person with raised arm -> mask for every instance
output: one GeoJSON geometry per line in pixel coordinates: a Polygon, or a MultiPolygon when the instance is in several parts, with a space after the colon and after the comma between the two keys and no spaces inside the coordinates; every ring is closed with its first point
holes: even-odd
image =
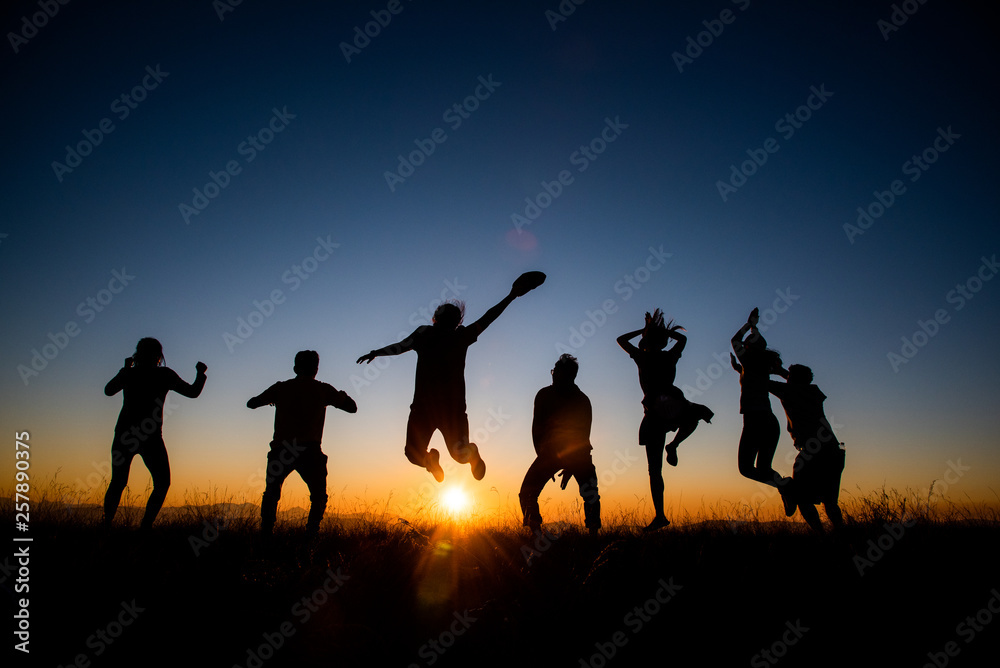
{"type": "Polygon", "coordinates": [[[644,531],[653,531],[669,525],[663,508],[664,482],[662,472],[663,453],[665,449],[667,463],[674,467],[678,465],[677,447],[694,432],[700,420],[710,423],[714,414],[708,407],[688,401],[681,390],[674,385],[677,364],[687,342],[682,328],[671,321],[664,325],[662,312],[657,308],[653,314],[645,313],[645,328],[622,334],[616,341],[637,365],[640,385],[644,395],[642,401],[644,415],[639,430],[639,442],[646,450],[651,493],[655,516],[644,531]],[[666,433],[677,431],[669,444],[666,443],[666,433]],[[636,336],[641,336],[637,346],[630,343],[636,336]],[[676,343],[666,350],[671,339],[676,343]]]}
{"type": "Polygon", "coordinates": [[[104,498],[104,526],[110,527],[117,512],[122,494],[127,484],[132,461],[136,454],[140,456],[150,473],[153,485],[140,526],[143,531],[150,529],[164,502],[170,483],[169,461],[162,434],[162,425],[165,414],[166,394],[172,390],[188,398],[198,398],[205,384],[207,366],[201,362],[196,363],[196,378],[193,384],[186,383],[171,369],[164,366],[164,357],[161,343],[155,338],[147,337],[139,340],[134,355],[125,359],[122,369],[106,385],[104,392],[109,397],[123,391],[123,403],[115,428],[112,450],[112,477],[104,498]]]}
{"type": "Polygon", "coordinates": [[[745,324],[732,336],[731,343],[736,356],[730,355],[732,367],[738,372],[741,389],[740,400],[740,412],[743,416],[743,428],[739,442],[737,460],[739,473],[745,477],[775,487],[781,493],[786,515],[793,514],[796,505],[791,497],[788,484],[792,478],[784,477],[772,468],[772,463],[780,435],[780,426],[771,409],[768,384],[771,375],[782,368],[781,355],[767,347],[767,342],[757,327],[759,320],[759,309],[754,307],[745,324]]]}
{"type": "Polygon", "coordinates": [[[405,455],[410,462],[430,472],[439,483],[445,479],[438,449],[428,449],[434,431],[440,430],[450,455],[461,464],[469,464],[474,478],[479,481],[485,476],[486,465],[476,444],[470,442],[468,417],[466,411],[465,362],[468,349],[516,298],[541,285],[545,278],[542,272],[526,272],[514,282],[508,295],[469,326],[464,326],[464,302],[452,301],[441,304],[435,311],[431,325],[420,326],[403,340],[370,352],[358,358],[357,363],[369,363],[377,357],[402,354],[411,350],[417,353],[414,393],[406,429],[405,455]]]}

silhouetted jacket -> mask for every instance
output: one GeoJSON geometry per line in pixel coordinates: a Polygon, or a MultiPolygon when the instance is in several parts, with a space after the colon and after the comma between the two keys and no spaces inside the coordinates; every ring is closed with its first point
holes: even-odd
{"type": "Polygon", "coordinates": [[[592,421],[592,408],[589,398],[574,384],[552,385],[542,388],[535,396],[532,429],[533,444],[538,455],[561,458],[591,452],[590,434],[592,421]]]}

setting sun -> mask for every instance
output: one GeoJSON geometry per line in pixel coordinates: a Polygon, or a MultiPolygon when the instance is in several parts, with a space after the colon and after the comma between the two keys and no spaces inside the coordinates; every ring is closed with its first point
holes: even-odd
{"type": "Polygon", "coordinates": [[[460,515],[466,513],[470,506],[470,500],[465,491],[458,487],[451,487],[442,491],[440,499],[442,508],[452,515],[460,515]]]}

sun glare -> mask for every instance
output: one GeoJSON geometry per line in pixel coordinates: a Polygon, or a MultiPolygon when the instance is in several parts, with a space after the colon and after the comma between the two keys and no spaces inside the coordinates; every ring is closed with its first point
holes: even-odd
{"type": "Polygon", "coordinates": [[[451,487],[442,491],[441,496],[441,504],[444,510],[453,516],[465,514],[468,510],[470,505],[470,500],[467,494],[459,487],[451,487]]]}

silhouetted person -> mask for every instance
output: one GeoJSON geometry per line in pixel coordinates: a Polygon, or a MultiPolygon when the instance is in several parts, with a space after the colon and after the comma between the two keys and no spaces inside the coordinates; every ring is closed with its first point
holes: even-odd
{"type": "Polygon", "coordinates": [[[458,463],[469,463],[474,478],[479,481],[485,476],[486,466],[475,443],[470,443],[464,375],[467,350],[488,326],[493,323],[513,300],[541,284],[545,277],[541,272],[527,272],[515,281],[509,294],[470,326],[463,326],[464,304],[459,301],[443,303],[436,309],[430,326],[421,326],[401,341],[370,352],[358,358],[357,363],[369,363],[378,356],[398,355],[413,350],[418,356],[415,374],[415,387],[406,430],[405,455],[410,462],[431,472],[438,482],[443,481],[444,475],[438,449],[428,449],[434,430],[440,430],[450,454],[458,463]]]}
{"type": "Polygon", "coordinates": [[[680,333],[683,328],[670,322],[664,325],[662,311],[656,309],[652,315],[645,313],[645,328],[621,335],[617,340],[622,349],[629,354],[638,367],[639,383],[644,395],[642,401],[644,416],[639,429],[639,444],[646,448],[651,494],[656,517],[644,530],[651,531],[667,526],[669,521],[664,514],[663,505],[664,483],[662,472],[663,453],[665,448],[668,465],[677,466],[677,447],[694,432],[700,419],[710,423],[714,413],[705,406],[689,402],[674,384],[677,363],[686,344],[686,337],[680,333]],[[678,431],[670,443],[666,445],[666,433],[678,431]],[[641,335],[637,348],[630,340],[641,335]],[[671,338],[676,342],[670,349],[665,349],[671,338]]]}
{"type": "Polygon", "coordinates": [[[163,366],[164,358],[161,344],[157,339],[147,337],[138,341],[133,357],[126,358],[122,369],[107,384],[104,391],[108,397],[123,391],[123,402],[116,426],[112,451],[112,477],[104,499],[104,525],[110,527],[118,509],[122,493],[127,484],[132,461],[135,455],[141,456],[151,476],[153,485],[140,526],[144,531],[150,528],[162,506],[170,484],[170,471],[167,453],[162,436],[162,426],[166,396],[171,390],[190,398],[198,398],[205,384],[207,366],[201,362],[196,363],[196,377],[193,384],[186,383],[170,368],[163,366]]]}
{"type": "Polygon", "coordinates": [[[794,513],[795,504],[786,493],[790,479],[782,476],[771,467],[780,434],[780,426],[771,409],[768,384],[772,373],[776,373],[782,368],[780,355],[775,351],[768,349],[766,341],[758,329],[759,311],[754,307],[747,321],[732,338],[731,342],[736,358],[731,355],[732,366],[740,375],[740,409],[744,423],[738,450],[738,469],[742,476],[775,487],[781,493],[786,514],[794,513]]]}
{"type": "Polygon", "coordinates": [[[845,453],[824,413],[823,404],[826,397],[813,382],[813,374],[811,368],[801,365],[791,365],[787,370],[781,369],[777,372],[788,382],[769,381],[769,391],[780,399],[787,416],[787,428],[798,451],[794,464],[790,494],[808,525],[821,534],[823,529],[815,504],[823,503],[827,515],[835,529],[843,528],[843,517],[838,504],[841,478],[845,463],[845,453]]]}
{"type": "Polygon", "coordinates": [[[537,457],[526,472],[519,494],[524,524],[536,532],[542,525],[538,498],[545,484],[559,472],[564,472],[561,486],[564,490],[570,477],[576,478],[584,504],[585,524],[592,534],[597,532],[601,526],[597,473],[591,455],[590,435],[592,420],[592,408],[589,399],[574,382],[578,371],[578,362],[572,355],[562,354],[552,369],[552,384],[541,389],[535,396],[532,429],[532,440],[537,457]]]}
{"type": "Polygon", "coordinates": [[[274,432],[267,458],[267,466],[261,508],[261,533],[268,537],[272,534],[283,483],[292,471],[297,471],[307,486],[310,494],[310,509],[307,522],[307,534],[313,535],[317,532],[325,511],[328,499],[326,489],[328,457],[320,450],[327,406],[332,406],[349,413],[357,413],[356,402],[344,392],[316,379],[320,357],[316,351],[307,350],[296,353],[293,370],[296,378],[275,383],[259,395],[247,400],[247,407],[253,409],[269,404],[275,406],[274,432]]]}

